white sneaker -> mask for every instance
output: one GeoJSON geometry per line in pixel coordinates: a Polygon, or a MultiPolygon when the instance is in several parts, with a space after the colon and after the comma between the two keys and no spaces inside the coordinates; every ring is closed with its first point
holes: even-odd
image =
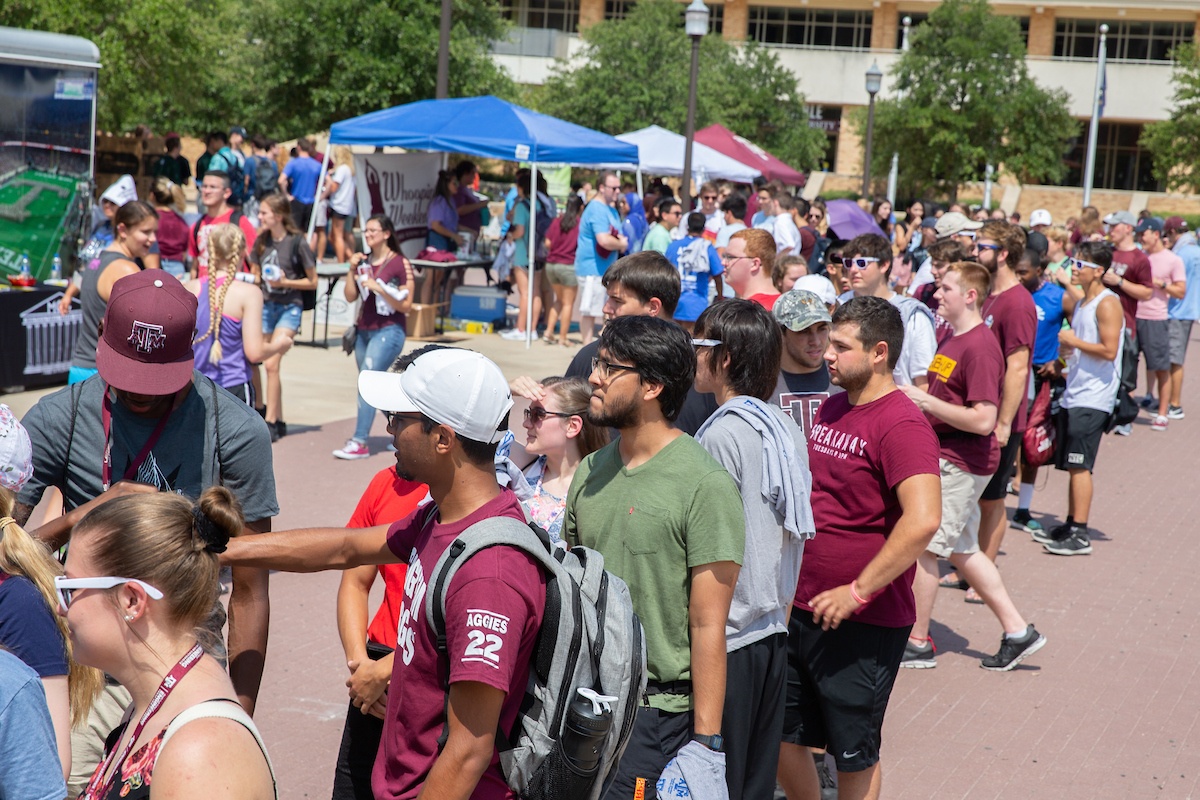
{"type": "Polygon", "coordinates": [[[526,338],[526,333],[516,328],[509,328],[499,334],[502,339],[510,341],[524,341],[526,338]]]}
{"type": "Polygon", "coordinates": [[[1113,427],[1112,433],[1122,436],[1130,436],[1132,432],[1132,423],[1128,424],[1113,427]]]}

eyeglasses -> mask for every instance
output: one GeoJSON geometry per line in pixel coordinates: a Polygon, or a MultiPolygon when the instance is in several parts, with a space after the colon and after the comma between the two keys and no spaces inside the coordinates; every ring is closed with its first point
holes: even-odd
{"type": "Polygon", "coordinates": [[[416,414],[406,414],[402,412],[383,412],[389,428],[398,428],[400,425],[418,421],[422,419],[422,415],[416,414]]]}
{"type": "Polygon", "coordinates": [[[842,264],[844,268],[849,269],[865,270],[873,263],[878,263],[880,259],[872,257],[846,257],[842,259],[842,264]]]}
{"type": "Polygon", "coordinates": [[[366,228],[362,230],[366,234],[382,234],[384,229],[380,228],[366,228]]]}
{"type": "Polygon", "coordinates": [[[744,258],[750,258],[752,257],[743,255],[739,256],[735,256],[725,253],[720,256],[721,264],[728,265],[744,258]]]}
{"type": "Polygon", "coordinates": [[[549,411],[543,407],[533,407],[524,409],[523,416],[526,421],[535,424],[539,424],[548,417],[555,417],[567,419],[577,415],[563,412],[555,412],[549,411]]]}
{"type": "Polygon", "coordinates": [[[705,195],[700,199],[705,200],[715,200],[717,199],[717,195],[705,195]]]}
{"type": "Polygon", "coordinates": [[[722,340],[710,339],[700,339],[694,338],[691,340],[693,347],[714,347],[723,344],[722,340]]]}
{"type": "Polygon", "coordinates": [[[994,251],[998,251],[1002,249],[1002,246],[991,244],[983,244],[976,242],[974,245],[974,251],[978,253],[978,252],[986,250],[994,251]]]}
{"type": "Polygon", "coordinates": [[[1108,269],[1093,262],[1085,261],[1080,259],[1072,258],[1069,260],[1073,269],[1089,268],[1103,271],[1108,269]]]}
{"type": "Polygon", "coordinates": [[[638,367],[634,366],[615,364],[599,357],[593,357],[591,360],[591,367],[592,371],[597,373],[601,380],[607,380],[613,371],[627,371],[640,374],[638,367]]]}
{"type": "Polygon", "coordinates": [[[953,236],[958,237],[964,237],[969,239],[973,242],[975,241],[977,234],[973,231],[964,230],[957,233],[953,234],[953,236]]]}
{"type": "Polygon", "coordinates": [[[818,214],[811,214],[807,215],[807,220],[819,222],[825,217],[821,214],[817,213],[818,214]]]}
{"type": "Polygon", "coordinates": [[[75,590],[92,588],[99,589],[106,589],[129,583],[134,583],[140,585],[152,599],[159,600],[163,599],[163,593],[158,589],[141,580],[117,577],[68,578],[64,576],[55,576],[54,581],[56,592],[61,608],[65,610],[70,607],[75,590]]]}

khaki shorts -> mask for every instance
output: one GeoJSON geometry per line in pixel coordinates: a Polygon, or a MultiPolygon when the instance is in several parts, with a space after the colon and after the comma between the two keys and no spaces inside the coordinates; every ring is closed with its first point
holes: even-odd
{"type": "Polygon", "coordinates": [[[573,264],[560,264],[548,262],[545,267],[546,274],[550,284],[559,286],[570,287],[574,287],[578,286],[578,278],[573,264]]]}
{"type": "Polygon", "coordinates": [[[939,528],[926,550],[944,559],[954,553],[971,554],[979,551],[978,532],[980,519],[979,500],[992,475],[972,475],[943,458],[939,460],[940,465],[942,496],[942,516],[939,528]]]}
{"type": "Polygon", "coordinates": [[[585,317],[602,317],[604,307],[607,297],[607,292],[600,276],[583,276],[578,278],[579,284],[579,298],[580,316],[585,317]]]}

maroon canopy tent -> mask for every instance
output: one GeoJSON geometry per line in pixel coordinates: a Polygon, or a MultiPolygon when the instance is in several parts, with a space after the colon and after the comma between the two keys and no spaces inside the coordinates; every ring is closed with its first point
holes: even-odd
{"type": "Polygon", "coordinates": [[[770,180],[779,180],[786,185],[803,186],[806,181],[806,177],[747,139],[741,137],[719,124],[714,124],[695,132],[695,141],[702,143],[738,161],[761,171],[764,177],[770,180]]]}

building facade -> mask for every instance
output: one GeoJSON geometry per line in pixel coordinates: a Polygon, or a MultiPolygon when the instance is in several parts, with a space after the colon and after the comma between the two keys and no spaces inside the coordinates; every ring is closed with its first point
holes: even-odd
{"type": "MultiPolygon", "coordinates": [[[[1017,18],[1026,42],[1028,71],[1043,86],[1063,89],[1071,96],[1070,112],[1084,122],[1082,133],[1065,157],[1070,169],[1064,185],[1080,186],[1093,97],[1100,24],[1107,24],[1107,88],[1104,115],[1099,127],[1095,187],[1148,192],[1162,189],[1151,173],[1150,155],[1137,145],[1144,125],[1168,117],[1172,98],[1170,50],[1200,37],[1200,3],[1195,0],[1063,0],[1041,3],[990,0],[995,13],[1017,18]]],[[[810,125],[825,131],[828,139],[824,170],[844,174],[861,173],[862,151],[856,135],[841,125],[849,108],[867,104],[864,75],[873,62],[885,72],[883,95],[889,92],[887,73],[900,53],[905,17],[915,30],[940,3],[932,0],[708,0],[711,30],[731,42],[755,41],[774,50],[782,64],[794,73],[809,105],[810,125]]],[[[510,40],[494,46],[494,56],[520,83],[539,84],[547,78],[555,58],[569,56],[579,48],[578,31],[603,20],[622,18],[636,0],[502,0],[503,11],[517,26],[510,40]]]]}

